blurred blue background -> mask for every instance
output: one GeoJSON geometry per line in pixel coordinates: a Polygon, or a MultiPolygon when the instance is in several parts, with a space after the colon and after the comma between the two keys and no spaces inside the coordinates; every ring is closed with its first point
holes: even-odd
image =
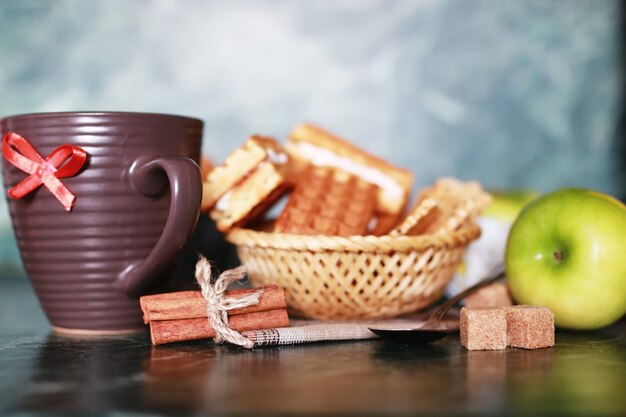
{"type": "MultiPolygon", "coordinates": [[[[273,135],[284,140],[291,127],[305,120],[319,124],[416,173],[416,189],[445,174],[481,181],[488,189],[522,187],[546,191],[565,186],[591,187],[623,198],[626,188],[622,133],[622,11],[617,0],[554,1],[444,0],[400,1],[255,1],[91,0],[22,1],[0,0],[0,116],[43,111],[104,110],[163,112],[196,116],[206,121],[203,152],[218,163],[252,132],[273,135]]],[[[4,200],[0,209],[0,261],[5,272],[19,265],[4,200]]]]}

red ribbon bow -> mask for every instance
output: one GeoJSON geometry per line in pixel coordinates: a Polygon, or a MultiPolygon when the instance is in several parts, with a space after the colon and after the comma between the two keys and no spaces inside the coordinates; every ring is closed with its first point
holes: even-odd
{"type": "Polygon", "coordinates": [[[76,198],[59,179],[74,176],[83,166],[87,158],[87,154],[82,148],[66,144],[59,147],[44,159],[25,138],[13,132],[9,132],[4,137],[2,143],[2,154],[14,166],[31,175],[8,191],[9,196],[18,200],[43,184],[61,203],[66,211],[70,211],[76,198]]]}

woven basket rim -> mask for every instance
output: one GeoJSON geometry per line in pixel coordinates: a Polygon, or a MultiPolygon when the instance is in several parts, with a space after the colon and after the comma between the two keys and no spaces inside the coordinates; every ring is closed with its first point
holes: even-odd
{"type": "Polygon", "coordinates": [[[384,235],[379,237],[374,235],[345,237],[318,235],[304,235],[268,232],[242,228],[235,228],[226,235],[226,239],[237,246],[256,247],[271,249],[289,250],[313,252],[325,252],[329,251],[371,253],[409,252],[431,248],[448,248],[466,245],[480,236],[480,229],[475,223],[469,222],[457,231],[439,235],[397,236],[384,235]]]}

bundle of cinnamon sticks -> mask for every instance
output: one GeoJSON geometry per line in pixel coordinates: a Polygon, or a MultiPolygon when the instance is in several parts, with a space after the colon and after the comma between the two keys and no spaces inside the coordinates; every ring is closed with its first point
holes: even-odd
{"type": "MultiPolygon", "coordinates": [[[[144,320],[150,327],[151,338],[153,345],[159,345],[182,341],[211,338],[216,336],[216,332],[211,326],[207,317],[207,303],[200,291],[184,291],[144,296],[140,298],[140,303],[144,316],[144,320]]],[[[226,298],[242,298],[261,290],[258,304],[242,308],[233,309],[227,312],[229,326],[238,332],[283,327],[287,327],[289,323],[284,293],[280,286],[272,285],[259,288],[230,290],[223,293],[226,298]]]]}

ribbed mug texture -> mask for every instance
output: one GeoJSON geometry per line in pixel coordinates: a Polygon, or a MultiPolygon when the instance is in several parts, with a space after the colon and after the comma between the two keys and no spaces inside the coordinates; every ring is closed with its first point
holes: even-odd
{"type": "MultiPolygon", "coordinates": [[[[0,133],[15,132],[26,138],[44,158],[62,144],[71,144],[82,148],[90,155],[83,169],[75,176],[61,180],[77,198],[72,211],[67,213],[52,194],[43,186],[20,200],[9,199],[9,209],[23,264],[49,321],[56,327],[72,329],[115,330],[139,328],[143,325],[137,298],[126,296],[117,284],[120,273],[131,263],[145,259],[154,247],[164,229],[170,206],[169,186],[165,174],[155,176],[155,189],[162,189],[156,196],[146,196],[135,190],[129,179],[129,168],[138,157],[165,156],[186,156],[198,162],[202,135],[202,122],[196,119],[177,116],[131,113],[51,113],[14,116],[0,121],[0,133]]],[[[28,175],[3,160],[3,176],[5,189],[9,189],[28,175]]],[[[154,276],[155,284],[164,277],[154,276]]]]}

